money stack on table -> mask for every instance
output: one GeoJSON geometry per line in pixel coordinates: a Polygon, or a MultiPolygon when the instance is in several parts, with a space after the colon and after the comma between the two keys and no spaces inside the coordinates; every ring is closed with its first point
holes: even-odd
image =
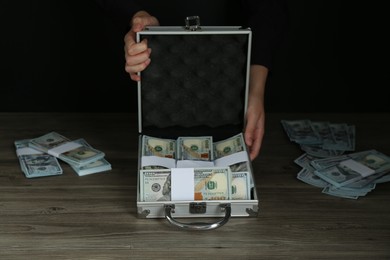
{"type": "Polygon", "coordinates": [[[18,157],[22,170],[27,178],[61,175],[63,171],[59,162],[58,159],[66,163],[80,176],[111,170],[111,164],[104,158],[105,154],[103,152],[91,147],[83,138],[72,141],[56,132],[52,132],[36,138],[20,140],[15,141],[16,153],[18,157]]]}
{"type": "Polygon", "coordinates": [[[374,149],[365,151],[351,153],[355,148],[356,131],[355,126],[342,123],[316,122],[306,119],[301,120],[282,120],[281,123],[290,140],[298,144],[305,153],[293,161],[303,169],[297,174],[297,179],[316,187],[322,188],[322,192],[326,194],[344,198],[357,199],[362,196],[366,196],[369,192],[375,189],[376,184],[384,182],[390,181],[390,157],[374,149]]]}

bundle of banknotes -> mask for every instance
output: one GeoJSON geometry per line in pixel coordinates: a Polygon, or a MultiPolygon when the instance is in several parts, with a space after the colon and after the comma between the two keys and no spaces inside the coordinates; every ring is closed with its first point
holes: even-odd
{"type": "Polygon", "coordinates": [[[56,132],[51,132],[39,137],[31,139],[16,140],[14,143],[16,148],[16,152],[22,170],[27,178],[31,178],[58,175],[62,175],[63,171],[58,159],[66,163],[80,176],[99,172],[103,172],[111,170],[111,164],[104,158],[105,154],[102,152],[92,147],[83,138],[72,141],[56,132]]]}
{"type": "Polygon", "coordinates": [[[356,130],[354,125],[349,125],[345,123],[335,123],[319,121],[312,121],[308,119],[304,119],[300,120],[281,120],[282,125],[291,142],[297,143],[304,152],[315,157],[325,157],[341,155],[345,152],[350,152],[355,150],[355,142],[356,130]]]}
{"type": "Polygon", "coordinates": [[[297,175],[297,178],[302,181],[313,186],[321,188],[323,193],[339,197],[353,199],[357,199],[362,196],[366,196],[370,192],[374,190],[377,184],[390,181],[390,157],[375,150],[364,151],[326,158],[319,158],[313,157],[305,153],[293,161],[303,168],[297,175]]]}
{"type": "Polygon", "coordinates": [[[143,135],[141,147],[141,169],[162,169],[191,167],[202,166],[206,167],[221,166],[229,166],[233,172],[246,171],[250,170],[250,163],[247,150],[242,133],[214,143],[212,136],[179,137],[176,139],[167,139],[143,135]]]}
{"type": "MultiPolygon", "coordinates": [[[[249,172],[232,172],[229,167],[212,167],[210,168],[194,168],[193,177],[192,196],[187,199],[192,200],[249,200],[251,197],[250,183],[251,179],[249,172]]],[[[140,170],[140,201],[148,202],[161,201],[167,201],[176,200],[172,196],[172,190],[175,185],[174,180],[172,180],[172,169],[156,169],[152,170],[140,170]]]]}
{"type": "Polygon", "coordinates": [[[246,147],[242,133],[217,142],[213,142],[213,136],[183,137],[179,137],[176,139],[167,139],[143,135],[142,140],[140,178],[140,191],[141,201],[168,201],[172,199],[171,194],[173,185],[171,176],[173,173],[172,168],[193,168],[193,195],[192,200],[220,200],[241,199],[245,200],[250,199],[250,193],[253,182],[251,176],[251,168],[246,147]]]}
{"type": "Polygon", "coordinates": [[[304,153],[293,161],[303,169],[297,174],[297,179],[316,187],[322,188],[322,193],[339,197],[353,199],[357,199],[362,196],[366,196],[370,191],[374,190],[377,184],[390,181],[390,157],[374,149],[360,152],[354,152],[356,131],[354,125],[342,124],[334,124],[326,122],[315,122],[306,119],[302,120],[282,120],[281,123],[290,140],[299,144],[304,153]]]}

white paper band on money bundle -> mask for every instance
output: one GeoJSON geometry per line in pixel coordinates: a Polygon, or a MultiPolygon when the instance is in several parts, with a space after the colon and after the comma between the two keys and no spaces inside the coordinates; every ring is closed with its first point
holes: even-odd
{"type": "Polygon", "coordinates": [[[169,158],[165,158],[157,156],[142,156],[141,159],[141,167],[150,166],[156,165],[161,166],[168,168],[174,168],[176,167],[176,163],[175,159],[169,158]]]}
{"type": "Polygon", "coordinates": [[[222,167],[227,167],[234,164],[242,162],[247,162],[250,160],[246,151],[242,151],[230,155],[219,158],[214,161],[215,166],[222,167]]]}
{"type": "Polygon", "coordinates": [[[176,167],[179,168],[195,168],[210,167],[214,167],[214,162],[210,161],[192,160],[178,160],[176,164],[176,167]]]}
{"type": "Polygon", "coordinates": [[[16,153],[18,157],[23,155],[27,155],[42,154],[42,152],[32,148],[28,147],[23,147],[25,148],[20,148],[16,150],[16,153]]]}
{"type": "Polygon", "coordinates": [[[174,168],[176,169],[171,169],[171,199],[172,201],[179,200],[194,200],[194,168],[174,168]]]}
{"type": "Polygon", "coordinates": [[[68,142],[64,144],[49,150],[48,151],[47,153],[56,157],[59,157],[59,155],[68,151],[73,150],[82,146],[84,146],[80,144],[75,142],[68,142]]]}
{"type": "Polygon", "coordinates": [[[350,160],[347,160],[340,162],[340,166],[341,165],[350,169],[358,173],[364,177],[366,177],[375,173],[376,172],[372,169],[352,159],[348,159],[350,160]]]}

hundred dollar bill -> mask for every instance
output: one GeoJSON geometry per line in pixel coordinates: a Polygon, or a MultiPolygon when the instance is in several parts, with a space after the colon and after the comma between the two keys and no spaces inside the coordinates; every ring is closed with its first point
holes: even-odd
{"type": "Polygon", "coordinates": [[[334,156],[325,158],[318,158],[311,160],[310,165],[317,169],[317,170],[327,168],[331,166],[337,165],[339,163],[346,160],[351,159],[358,158],[363,155],[365,155],[370,152],[368,151],[361,151],[363,152],[359,152],[342,155],[338,156],[334,156]]]}
{"type": "MultiPolygon", "coordinates": [[[[87,175],[95,173],[104,172],[108,171],[112,169],[111,165],[104,157],[93,162],[83,166],[79,166],[71,164],[69,164],[78,175],[81,176],[87,175]]],[[[76,140],[73,142],[79,143],[85,146],[90,147],[91,147],[86,141],[85,139],[81,138],[76,140]]]]}
{"type": "Polygon", "coordinates": [[[333,166],[315,171],[314,173],[321,178],[330,183],[336,187],[341,187],[360,180],[371,175],[376,174],[387,172],[390,168],[390,157],[375,150],[369,150],[364,153],[360,153],[359,156],[354,156],[350,159],[344,160],[333,166]]]}
{"type": "Polygon", "coordinates": [[[142,138],[141,151],[141,169],[147,170],[164,169],[175,168],[176,148],[176,140],[170,139],[157,138],[151,136],[143,135],[142,138]]]}
{"type": "Polygon", "coordinates": [[[320,136],[322,140],[322,147],[323,149],[332,150],[327,148],[328,145],[333,145],[333,147],[336,143],[334,135],[333,137],[333,132],[331,131],[330,124],[329,122],[313,121],[311,123],[313,130],[317,132],[320,136]]]}
{"type": "Polygon", "coordinates": [[[320,136],[313,128],[310,120],[305,119],[303,120],[281,120],[281,123],[290,140],[300,144],[322,144],[322,140],[320,136]]]}
{"type": "Polygon", "coordinates": [[[213,161],[213,140],[212,136],[204,136],[200,137],[179,137],[177,140],[177,152],[178,154],[177,159],[182,160],[190,160],[213,161]]]}
{"type": "Polygon", "coordinates": [[[359,195],[354,194],[350,194],[346,192],[342,192],[342,191],[336,189],[332,189],[331,186],[326,186],[322,191],[322,193],[338,197],[352,199],[358,199],[359,195]]]}
{"type": "Polygon", "coordinates": [[[175,153],[176,155],[176,140],[170,139],[165,139],[153,137],[145,135],[143,135],[142,140],[142,156],[155,156],[174,159],[176,158],[175,153]]]}
{"type": "Polygon", "coordinates": [[[300,148],[306,153],[312,156],[318,157],[321,158],[325,158],[329,157],[338,156],[344,153],[345,152],[341,150],[337,150],[325,149],[320,145],[300,145],[300,148]]]}
{"type": "Polygon", "coordinates": [[[322,190],[323,193],[331,195],[340,197],[353,199],[357,199],[358,197],[365,196],[370,192],[375,189],[376,184],[372,183],[372,184],[365,186],[367,187],[359,188],[350,188],[345,186],[341,187],[337,187],[330,185],[326,187],[322,190]]]}
{"type": "Polygon", "coordinates": [[[84,166],[90,163],[103,158],[105,155],[104,153],[98,150],[70,140],[56,132],[51,132],[49,133],[37,138],[31,139],[29,146],[35,149],[54,156],[64,161],[64,162],[78,166],[84,166]]]}
{"type": "MultiPolygon", "coordinates": [[[[240,133],[227,139],[216,142],[215,141],[213,145],[214,149],[214,158],[217,160],[224,157],[229,156],[243,152],[247,153],[246,145],[244,139],[243,135],[244,134],[240,133]]],[[[245,172],[250,170],[249,161],[248,157],[246,160],[234,161],[228,163],[228,165],[218,165],[221,166],[229,166],[232,172],[245,172]]]]}
{"type": "Polygon", "coordinates": [[[194,168],[194,200],[227,200],[231,198],[231,188],[230,179],[231,177],[229,168],[194,168]]]}
{"type": "Polygon", "coordinates": [[[234,200],[249,200],[250,198],[250,188],[251,190],[250,183],[250,176],[249,172],[232,172],[231,175],[231,188],[232,186],[231,195],[231,199],[234,200]]]}
{"type": "Polygon", "coordinates": [[[369,192],[370,192],[375,189],[376,185],[375,183],[371,183],[367,185],[366,185],[363,187],[351,187],[345,186],[337,188],[337,187],[332,186],[329,188],[334,189],[335,189],[339,190],[343,192],[353,193],[360,196],[364,196],[369,192]]]}
{"type": "Polygon", "coordinates": [[[215,159],[230,155],[236,153],[244,151],[246,151],[246,147],[242,133],[241,133],[221,141],[215,142],[213,143],[214,149],[215,159]]]}
{"type": "Polygon", "coordinates": [[[16,149],[16,153],[18,157],[21,168],[27,178],[31,178],[49,176],[62,175],[63,171],[56,157],[46,154],[42,153],[42,152],[29,147],[28,146],[30,139],[24,139],[22,140],[18,140],[14,142],[16,149]]]}
{"type": "Polygon", "coordinates": [[[352,188],[359,189],[367,187],[373,184],[378,183],[377,180],[379,180],[388,173],[388,169],[387,171],[384,171],[373,174],[363,178],[355,182],[346,185],[342,187],[345,188],[352,188]]]}
{"type": "Polygon", "coordinates": [[[308,169],[314,171],[314,167],[310,164],[312,160],[318,158],[306,153],[303,153],[303,154],[294,160],[295,163],[303,168],[308,169]]]}
{"type": "Polygon", "coordinates": [[[348,151],[352,151],[354,147],[352,142],[351,139],[350,129],[348,125],[344,123],[345,124],[330,124],[330,128],[332,132],[335,139],[335,143],[333,144],[329,144],[328,147],[329,149],[340,150],[348,151]]]}
{"type": "Polygon", "coordinates": [[[297,179],[301,180],[301,181],[316,187],[323,188],[327,187],[330,184],[314,174],[314,169],[304,168],[297,174],[297,179]]]}
{"type": "Polygon", "coordinates": [[[230,165],[229,166],[231,171],[234,172],[241,172],[250,171],[250,169],[249,162],[247,161],[245,162],[241,162],[230,165]]]}
{"type": "Polygon", "coordinates": [[[140,200],[145,202],[162,201],[171,201],[171,170],[140,170],[140,196],[141,196],[140,200]]]}
{"type": "Polygon", "coordinates": [[[112,168],[111,164],[105,159],[103,157],[102,159],[98,159],[98,160],[83,166],[77,166],[70,164],[70,165],[76,173],[80,176],[82,176],[97,173],[102,172],[106,172],[112,169],[112,168]]]}

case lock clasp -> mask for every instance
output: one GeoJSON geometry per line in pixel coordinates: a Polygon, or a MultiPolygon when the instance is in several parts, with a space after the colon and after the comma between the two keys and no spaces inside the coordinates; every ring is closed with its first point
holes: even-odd
{"type": "Polygon", "coordinates": [[[204,202],[196,203],[198,202],[191,202],[189,205],[189,212],[193,214],[202,214],[206,213],[207,204],[204,202]]]}
{"type": "Polygon", "coordinates": [[[189,16],[185,18],[185,29],[190,31],[194,31],[201,30],[200,23],[200,17],[198,16],[189,16]]]}

